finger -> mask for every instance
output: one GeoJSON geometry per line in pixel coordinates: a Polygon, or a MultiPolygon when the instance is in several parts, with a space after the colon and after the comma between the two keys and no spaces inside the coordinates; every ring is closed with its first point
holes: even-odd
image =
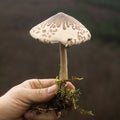
{"type": "Polygon", "coordinates": [[[58,119],[61,118],[61,112],[57,112],[57,117],[58,119]]]}
{"type": "Polygon", "coordinates": [[[36,115],[35,111],[31,111],[33,112],[29,111],[25,113],[23,117],[26,119],[24,120],[33,120],[35,115],[36,115]]]}
{"type": "Polygon", "coordinates": [[[51,112],[40,114],[42,115],[36,116],[35,115],[35,120],[57,120],[57,116],[55,112],[51,111],[51,112]]]}
{"type": "Polygon", "coordinates": [[[32,79],[28,80],[24,82],[23,83],[24,87],[35,89],[41,88],[45,88],[50,86],[54,84],[55,84],[55,79],[32,79]]]}
{"type": "Polygon", "coordinates": [[[71,82],[67,82],[66,85],[68,89],[75,89],[75,87],[71,82]]]}
{"type": "Polygon", "coordinates": [[[52,111],[51,111],[47,113],[43,113],[38,115],[34,112],[27,111],[29,112],[25,113],[24,117],[25,119],[36,120],[57,120],[58,119],[58,115],[57,117],[56,112],[52,111]]]}
{"type": "Polygon", "coordinates": [[[53,85],[47,88],[39,89],[25,89],[24,92],[25,93],[24,96],[27,100],[28,98],[28,101],[35,102],[44,102],[50,100],[54,95],[55,97],[56,92],[57,94],[58,86],[57,85],[53,85]]]}

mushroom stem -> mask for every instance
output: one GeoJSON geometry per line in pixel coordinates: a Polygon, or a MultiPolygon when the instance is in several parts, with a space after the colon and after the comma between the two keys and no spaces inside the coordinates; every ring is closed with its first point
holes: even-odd
{"type": "Polygon", "coordinates": [[[68,66],[67,63],[68,65],[67,60],[67,48],[62,44],[60,44],[60,65],[59,78],[61,80],[68,80],[68,66]]]}

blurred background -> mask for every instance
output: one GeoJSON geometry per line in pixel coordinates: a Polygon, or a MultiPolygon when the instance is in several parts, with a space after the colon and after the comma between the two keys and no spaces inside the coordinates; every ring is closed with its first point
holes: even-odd
{"type": "Polygon", "coordinates": [[[74,120],[72,119],[81,120],[120,120],[120,92],[119,94],[120,86],[120,0],[0,0],[0,95],[4,94],[8,90],[13,86],[22,82],[27,79],[36,78],[54,78],[58,75],[59,69],[59,46],[56,44],[53,45],[40,43],[32,38],[29,34],[29,30],[35,25],[39,23],[58,12],[64,12],[74,17],[80,21],[91,31],[92,37],[91,41],[89,41],[80,45],[71,47],[68,49],[69,71],[69,77],[75,76],[84,78],[84,80],[76,84],[78,88],[79,87],[82,93],[80,101],[81,107],[89,110],[93,110],[95,115],[94,117],[82,116],[80,114],[73,111],[69,113],[62,119],[65,120],[74,120]]]}

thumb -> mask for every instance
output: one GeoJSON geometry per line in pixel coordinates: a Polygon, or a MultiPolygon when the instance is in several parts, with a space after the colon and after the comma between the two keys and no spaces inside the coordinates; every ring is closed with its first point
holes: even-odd
{"type": "Polygon", "coordinates": [[[49,100],[53,97],[54,97],[57,92],[58,88],[58,86],[54,84],[54,85],[51,86],[47,88],[37,89],[25,89],[27,90],[25,96],[26,99],[30,102],[44,102],[49,100]]]}

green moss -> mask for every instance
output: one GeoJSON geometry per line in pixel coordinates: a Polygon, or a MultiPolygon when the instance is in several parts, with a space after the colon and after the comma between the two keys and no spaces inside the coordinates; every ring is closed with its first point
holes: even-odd
{"type": "Polygon", "coordinates": [[[56,76],[56,83],[58,86],[58,91],[56,95],[53,99],[48,102],[42,104],[38,103],[33,105],[35,106],[32,106],[31,110],[34,111],[36,111],[37,115],[38,114],[45,112],[44,113],[46,112],[53,111],[53,110],[57,112],[60,111],[62,112],[64,109],[64,111],[66,110],[67,111],[74,110],[79,112],[80,114],[85,115],[89,115],[93,116],[94,114],[93,115],[92,111],[88,111],[81,108],[79,104],[80,96],[80,91],[79,89],[73,90],[75,89],[68,89],[66,85],[66,82],[71,81],[69,82],[76,80],[81,80],[84,78],[79,78],[73,77],[72,80],[59,80],[58,76],[57,78],[56,76]]]}

